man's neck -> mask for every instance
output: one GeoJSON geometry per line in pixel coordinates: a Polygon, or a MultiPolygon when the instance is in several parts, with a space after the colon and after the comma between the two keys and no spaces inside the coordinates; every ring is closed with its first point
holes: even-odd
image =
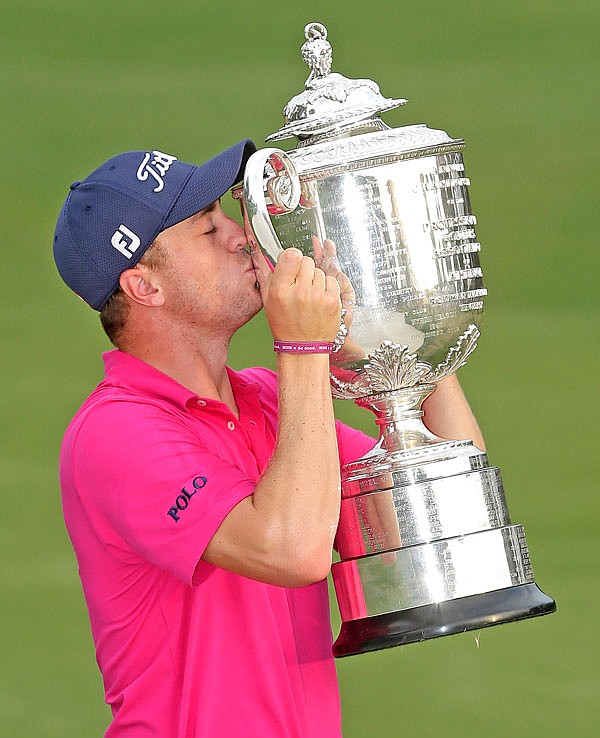
{"type": "Polygon", "coordinates": [[[235,416],[240,417],[226,367],[229,347],[229,339],[193,336],[185,339],[174,332],[165,331],[161,333],[160,338],[154,340],[146,333],[139,335],[129,335],[120,349],[131,354],[157,369],[199,396],[210,398],[225,403],[235,416]]]}

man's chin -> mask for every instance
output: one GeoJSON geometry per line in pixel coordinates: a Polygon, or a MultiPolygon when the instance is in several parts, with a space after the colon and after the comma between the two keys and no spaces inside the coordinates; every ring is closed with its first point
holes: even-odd
{"type": "Polygon", "coordinates": [[[245,317],[238,327],[238,329],[247,324],[251,320],[259,313],[262,311],[263,307],[262,298],[261,300],[249,307],[245,317]]]}

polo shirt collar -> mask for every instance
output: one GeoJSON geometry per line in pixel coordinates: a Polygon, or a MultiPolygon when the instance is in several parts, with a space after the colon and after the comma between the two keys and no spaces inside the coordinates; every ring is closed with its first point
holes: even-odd
{"type": "MultiPolygon", "coordinates": [[[[203,398],[185,387],[169,376],[138,358],[121,350],[113,350],[102,354],[105,370],[105,380],[108,384],[131,390],[142,395],[169,402],[186,409],[199,399],[206,399],[206,407],[222,408],[227,407],[222,403],[210,398],[203,398]]],[[[260,388],[259,384],[246,378],[241,374],[226,366],[235,398],[238,403],[257,401],[260,388]]]]}

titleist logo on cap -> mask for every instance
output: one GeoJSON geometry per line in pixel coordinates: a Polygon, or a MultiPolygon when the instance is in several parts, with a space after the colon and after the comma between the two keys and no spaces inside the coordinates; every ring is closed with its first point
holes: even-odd
{"type": "Polygon", "coordinates": [[[156,185],[152,191],[157,193],[163,190],[164,186],[164,178],[172,163],[178,158],[156,150],[151,152],[147,152],[144,157],[137,171],[137,178],[141,181],[147,181],[150,175],[155,181],[156,185]]]}

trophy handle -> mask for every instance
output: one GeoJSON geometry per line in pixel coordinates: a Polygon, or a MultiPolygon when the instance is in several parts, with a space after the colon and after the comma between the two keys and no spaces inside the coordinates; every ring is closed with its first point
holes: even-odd
{"type": "Polygon", "coordinates": [[[260,246],[272,263],[276,262],[278,256],[284,248],[281,243],[271,221],[271,215],[282,215],[294,211],[300,202],[301,189],[300,181],[293,162],[281,149],[267,148],[255,152],[249,159],[246,165],[244,179],[244,189],[245,205],[251,227],[260,246]]]}

